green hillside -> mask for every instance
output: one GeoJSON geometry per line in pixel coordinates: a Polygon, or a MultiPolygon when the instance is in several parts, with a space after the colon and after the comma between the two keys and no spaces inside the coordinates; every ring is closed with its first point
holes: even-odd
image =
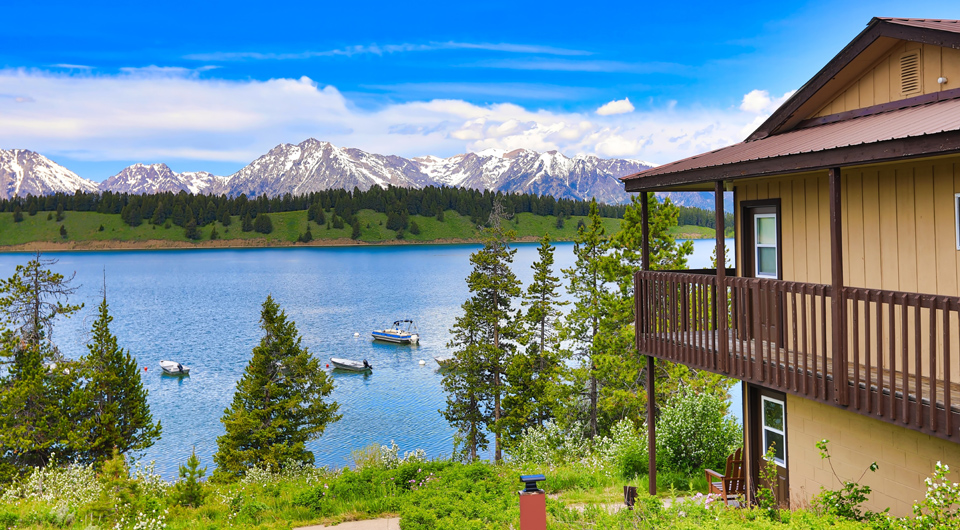
{"type": "MultiPolygon", "coordinates": [[[[68,211],[60,223],[43,211],[34,216],[24,215],[22,222],[14,223],[14,213],[0,213],[0,245],[5,247],[40,243],[57,243],[80,248],[95,243],[96,248],[109,247],[112,241],[122,248],[124,243],[169,242],[171,246],[207,246],[214,226],[219,234],[219,245],[228,245],[233,241],[239,245],[294,245],[308,227],[307,211],[297,211],[268,214],[273,224],[273,233],[242,232],[240,219],[235,215],[228,227],[219,222],[200,228],[201,238],[195,241],[188,239],[183,228],[171,224],[155,225],[146,222],[134,228],[123,222],[118,214],[68,211]],[[61,237],[60,226],[65,227],[66,237],[61,237]]],[[[469,218],[447,209],[441,222],[434,217],[409,216],[410,228],[404,231],[402,239],[408,242],[440,242],[456,240],[475,240],[478,236],[478,231],[469,218]],[[419,229],[419,235],[410,231],[415,223],[419,229]]],[[[556,226],[557,218],[553,216],[540,216],[529,213],[520,213],[508,222],[510,227],[516,230],[519,238],[538,238],[548,232],[554,240],[572,240],[576,234],[578,220],[585,217],[575,216],[565,219],[561,229],[556,226]]],[[[358,241],[370,243],[397,242],[397,232],[385,228],[388,215],[365,209],[356,213],[362,231],[358,241]]],[[[352,231],[349,225],[339,229],[308,222],[315,245],[349,243],[352,231]]],[[[601,218],[609,235],[619,230],[620,219],[601,218]]]]}

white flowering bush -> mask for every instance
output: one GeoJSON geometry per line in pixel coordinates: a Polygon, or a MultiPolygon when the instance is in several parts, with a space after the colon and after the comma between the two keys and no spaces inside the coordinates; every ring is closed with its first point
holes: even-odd
{"type": "Polygon", "coordinates": [[[155,460],[148,463],[140,461],[135,461],[130,472],[132,479],[138,483],[142,492],[155,497],[163,497],[172,484],[164,480],[156,470],[155,460]]]}
{"type": "Polygon", "coordinates": [[[521,465],[556,465],[570,463],[578,463],[591,456],[589,445],[582,435],[582,425],[574,424],[568,429],[564,429],[552,421],[546,421],[543,426],[532,426],[526,429],[515,447],[508,451],[509,458],[521,465]]]}
{"type": "Polygon", "coordinates": [[[914,519],[901,519],[901,526],[905,528],[918,529],[933,529],[960,528],[960,483],[948,481],[949,466],[937,461],[933,475],[925,479],[927,487],[925,499],[913,505],[914,519]]]}
{"type": "Polygon", "coordinates": [[[55,505],[63,505],[73,508],[92,502],[100,495],[101,487],[94,469],[92,465],[85,466],[74,463],[63,466],[59,466],[53,457],[48,466],[41,468],[34,468],[30,475],[21,482],[16,482],[6,489],[3,495],[3,502],[15,502],[20,499],[38,500],[55,505]]]}
{"type": "Polygon", "coordinates": [[[417,449],[413,451],[405,452],[401,458],[399,455],[399,447],[392,439],[389,446],[385,445],[373,444],[361,450],[351,451],[355,469],[362,469],[366,467],[373,467],[381,469],[394,469],[404,464],[422,462],[426,461],[425,451],[421,449],[417,449]]]}
{"type": "Polygon", "coordinates": [[[728,406],[723,397],[710,393],[698,393],[688,389],[682,389],[671,397],[662,409],[657,424],[656,448],[659,468],[687,473],[691,473],[706,467],[714,467],[721,466],[729,454],[743,443],[742,429],[735,419],[728,414],[728,406]]]}
{"type": "Polygon", "coordinates": [[[617,476],[632,478],[645,471],[647,462],[646,437],[638,434],[631,421],[624,419],[614,425],[609,436],[599,436],[591,442],[583,436],[583,427],[577,423],[572,425],[566,430],[552,422],[546,422],[542,427],[534,426],[525,430],[517,445],[507,453],[511,460],[521,465],[532,465],[536,466],[569,464],[587,470],[600,472],[610,477],[617,476]]]}
{"type": "Polygon", "coordinates": [[[114,530],[163,530],[167,526],[166,522],[167,510],[161,510],[157,508],[145,510],[134,514],[124,514],[117,520],[113,527],[114,530]]]}

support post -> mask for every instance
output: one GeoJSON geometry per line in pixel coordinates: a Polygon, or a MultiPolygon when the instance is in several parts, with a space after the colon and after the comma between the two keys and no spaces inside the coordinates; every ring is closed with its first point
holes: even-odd
{"type": "Polygon", "coordinates": [[[719,362],[718,369],[724,373],[729,373],[728,358],[728,336],[727,329],[728,325],[727,294],[725,279],[726,268],[725,257],[725,217],[723,207],[723,182],[719,180],[715,182],[715,214],[717,267],[716,272],[716,295],[714,301],[714,314],[717,325],[718,337],[717,341],[719,362]]]}
{"type": "Polygon", "coordinates": [[[843,286],[843,272],[841,210],[841,167],[829,169],[828,179],[829,183],[831,262],[832,283],[831,288],[833,378],[834,386],[834,398],[839,404],[844,406],[848,405],[848,397],[845,326],[846,322],[845,314],[846,304],[842,294],[843,286]]]}
{"type": "MultiPolygon", "coordinates": [[[[655,389],[655,359],[647,354],[646,359],[647,424],[648,436],[648,469],[649,491],[650,495],[656,495],[656,447],[655,410],[656,406],[655,389]]],[[[641,205],[642,243],[641,255],[642,259],[642,270],[650,270],[649,232],[648,192],[640,192],[641,205]]],[[[638,314],[636,332],[640,333],[641,329],[638,314]]]]}

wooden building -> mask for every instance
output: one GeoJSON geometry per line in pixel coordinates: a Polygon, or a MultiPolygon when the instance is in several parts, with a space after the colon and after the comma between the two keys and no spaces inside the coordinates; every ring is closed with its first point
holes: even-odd
{"type": "Polygon", "coordinates": [[[744,381],[745,445],[752,491],[756,489],[762,453],[773,442],[779,473],[777,492],[781,503],[804,507],[822,487],[840,488],[814,443],[829,438],[834,465],[842,478],[853,481],[874,460],[880,468],[862,480],[874,489],[868,507],[905,516],[926,491],[924,481],[939,460],[960,470],[960,21],[877,18],[743,142],[623,178],[627,192],[714,190],[717,195],[717,255],[724,255],[722,191],[733,191],[735,210],[735,271],[721,268],[710,274],[642,270],[636,274],[637,345],[641,354],[727,375],[744,381]]]}

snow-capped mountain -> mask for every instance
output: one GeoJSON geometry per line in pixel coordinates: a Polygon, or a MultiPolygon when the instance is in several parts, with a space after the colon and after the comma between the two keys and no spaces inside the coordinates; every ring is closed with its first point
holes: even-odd
{"type": "Polygon", "coordinates": [[[37,153],[22,149],[0,150],[0,199],[8,199],[15,196],[38,195],[45,195],[60,192],[71,194],[78,190],[88,192],[97,191],[97,183],[82,178],[60,165],[37,153]]]}
{"type": "Polygon", "coordinates": [[[618,178],[653,167],[651,163],[625,159],[604,159],[591,155],[580,155],[570,158],[556,151],[541,153],[525,149],[520,149],[509,151],[489,149],[480,152],[457,155],[446,159],[435,157],[421,157],[413,159],[420,165],[422,171],[440,184],[512,192],[522,192],[576,199],[587,199],[594,197],[599,201],[609,203],[619,203],[630,199],[618,178]]]}
{"type": "MultiPolygon", "coordinates": [[[[335,188],[351,190],[355,187],[365,190],[375,185],[422,188],[428,186],[454,186],[496,191],[533,193],[571,199],[595,199],[608,203],[621,203],[630,199],[618,178],[654,166],[647,162],[623,159],[604,159],[591,155],[580,155],[570,158],[556,151],[541,153],[526,149],[507,150],[492,149],[445,158],[426,156],[409,159],[397,156],[375,154],[352,148],[341,148],[312,138],[298,144],[280,144],[233,175],[221,177],[205,172],[176,173],[164,164],[134,164],[99,184],[99,190],[140,194],[170,192],[208,193],[255,196],[262,195],[276,196],[288,193],[295,195],[335,188]]],[[[16,188],[11,194],[21,195],[65,191],[60,188],[16,188]]],[[[71,192],[76,189],[95,190],[93,182],[79,180],[83,182],[65,190],[71,192]]],[[[75,179],[80,178],[60,167],[75,179]]]]}
{"type": "Polygon", "coordinates": [[[410,159],[369,153],[359,149],[339,148],[327,142],[310,139],[297,145],[281,144],[229,178],[225,191],[231,195],[297,194],[332,188],[351,189],[355,186],[365,190],[374,185],[385,186],[420,187],[432,185],[459,186],[483,190],[547,194],[562,198],[587,199],[594,197],[603,202],[620,203],[629,198],[618,178],[653,166],[646,162],[619,159],[605,160],[592,155],[569,158],[555,151],[544,153],[523,149],[510,151],[488,150],[445,158],[427,156],[410,159]]]}
{"type": "Polygon", "coordinates": [[[182,190],[193,194],[215,192],[228,180],[224,177],[219,177],[207,172],[189,172],[177,173],[173,171],[165,164],[142,164],[138,163],[123,169],[120,173],[109,178],[99,185],[100,191],[108,191],[135,194],[146,194],[162,192],[178,193],[182,190]]]}
{"type": "Polygon", "coordinates": [[[358,149],[342,148],[311,138],[297,145],[283,144],[277,146],[230,177],[225,192],[231,195],[246,194],[250,196],[265,194],[273,196],[289,193],[295,195],[333,188],[352,190],[355,186],[365,190],[376,184],[384,188],[388,185],[419,188],[436,183],[420,172],[418,165],[402,157],[371,154],[358,149]]]}

